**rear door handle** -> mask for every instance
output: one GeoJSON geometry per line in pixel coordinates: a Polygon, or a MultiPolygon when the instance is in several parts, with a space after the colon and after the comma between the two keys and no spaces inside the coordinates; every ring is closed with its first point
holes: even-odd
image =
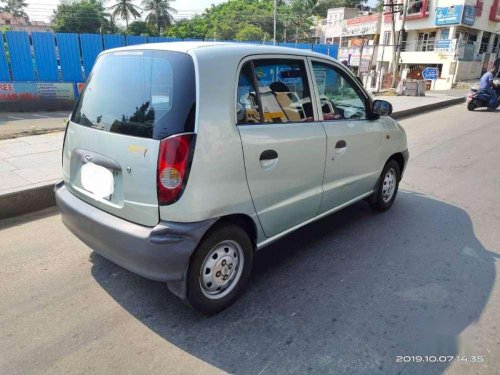
{"type": "Polygon", "coordinates": [[[266,150],[262,152],[260,156],[260,161],[273,160],[278,158],[278,153],[274,150],[266,150]]]}
{"type": "Polygon", "coordinates": [[[340,140],[336,143],[335,148],[338,149],[342,149],[347,147],[347,145],[345,141],[344,140],[340,140]]]}

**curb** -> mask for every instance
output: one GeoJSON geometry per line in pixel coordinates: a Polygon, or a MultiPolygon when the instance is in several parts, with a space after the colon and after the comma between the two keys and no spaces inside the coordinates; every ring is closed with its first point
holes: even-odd
{"type": "MultiPolygon", "coordinates": [[[[44,209],[50,207],[55,206],[54,183],[3,195],[0,195],[0,220],[25,214],[44,209]]],[[[395,112],[390,116],[397,120],[412,116],[421,114],[441,108],[465,102],[465,97],[461,97],[427,105],[416,108],[395,112]]]]}
{"type": "Polygon", "coordinates": [[[47,208],[55,205],[54,186],[52,182],[51,184],[23,190],[3,195],[0,195],[0,220],[22,215],[47,208]]]}
{"type": "Polygon", "coordinates": [[[429,104],[419,107],[409,109],[391,113],[390,117],[396,120],[399,120],[404,118],[429,112],[438,109],[450,106],[457,104],[464,103],[467,99],[464,97],[456,97],[458,98],[451,99],[444,101],[429,104]]]}

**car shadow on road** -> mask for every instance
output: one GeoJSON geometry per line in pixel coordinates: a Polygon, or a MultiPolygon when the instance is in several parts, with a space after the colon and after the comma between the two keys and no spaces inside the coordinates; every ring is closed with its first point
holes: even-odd
{"type": "MultiPolygon", "coordinates": [[[[476,237],[468,214],[456,206],[412,192],[401,192],[391,211],[375,215],[363,201],[298,231],[257,253],[251,281],[246,294],[231,307],[215,316],[204,317],[187,308],[171,294],[163,284],[147,280],[126,271],[93,252],[92,273],[97,282],[126,310],[157,334],[183,350],[227,372],[242,374],[326,374],[442,373],[449,365],[448,358],[436,358],[438,363],[397,363],[397,355],[454,356],[458,354],[459,340],[474,349],[474,337],[457,336],[478,319],[488,300],[495,278],[495,254],[485,249],[476,237]]],[[[488,353],[471,352],[465,354],[484,355],[488,353]]]]}

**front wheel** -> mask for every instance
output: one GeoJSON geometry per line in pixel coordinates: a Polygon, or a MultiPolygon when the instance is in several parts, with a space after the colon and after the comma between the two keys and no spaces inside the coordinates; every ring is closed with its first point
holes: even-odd
{"type": "Polygon", "coordinates": [[[395,160],[391,159],[386,164],[380,176],[375,190],[369,201],[370,205],[374,210],[383,211],[388,210],[392,206],[397,194],[401,173],[398,163],[395,160]]]}
{"type": "Polygon", "coordinates": [[[467,109],[470,111],[474,111],[476,108],[476,106],[473,101],[469,102],[467,105],[467,109]]]}
{"type": "Polygon", "coordinates": [[[251,272],[253,256],[253,248],[249,236],[241,227],[228,223],[217,224],[200,243],[190,261],[187,278],[187,302],[196,310],[206,314],[214,314],[230,306],[244,290],[251,272]]]}

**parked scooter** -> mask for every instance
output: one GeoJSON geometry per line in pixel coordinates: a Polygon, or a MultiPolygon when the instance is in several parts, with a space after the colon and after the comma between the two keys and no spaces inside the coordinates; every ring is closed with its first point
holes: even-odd
{"type": "Polygon", "coordinates": [[[467,102],[467,108],[469,111],[473,111],[477,108],[486,107],[494,110],[500,106],[500,79],[495,79],[493,82],[493,89],[495,90],[497,97],[496,103],[491,103],[491,95],[486,92],[482,90],[471,88],[471,91],[467,95],[466,104],[467,102]]]}

